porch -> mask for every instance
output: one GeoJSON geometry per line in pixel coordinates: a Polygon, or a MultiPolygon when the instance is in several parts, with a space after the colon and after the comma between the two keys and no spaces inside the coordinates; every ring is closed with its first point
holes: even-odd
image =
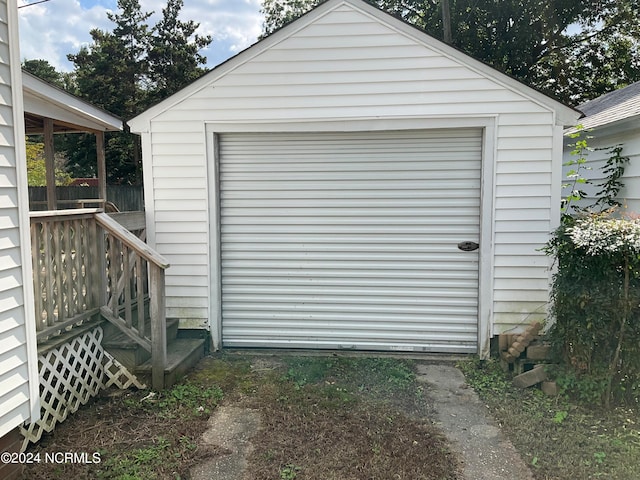
{"type": "Polygon", "coordinates": [[[145,243],[144,216],[137,212],[108,215],[99,209],[76,209],[41,212],[30,213],[37,339],[41,346],[56,344],[56,338],[86,325],[101,326],[105,333],[103,343],[116,359],[133,373],[150,380],[152,388],[159,390],[174,382],[176,368],[185,366],[185,347],[192,345],[203,347],[204,340],[177,339],[177,321],[167,322],[165,314],[165,271],[169,266],[168,262],[145,243]],[[168,330],[171,338],[167,339],[168,330]]]}
{"type": "Polygon", "coordinates": [[[171,385],[204,355],[205,339],[184,338],[178,330],[177,320],[167,320],[165,310],[165,271],[169,266],[168,261],[146,244],[144,212],[117,212],[107,198],[104,132],[122,129],[121,120],[23,72],[26,134],[43,135],[47,173],[47,194],[45,211],[29,211],[35,320],[37,335],[40,381],[41,420],[21,428],[24,439],[23,450],[28,443],[37,441],[102,389],[113,385],[123,388],[134,386],[161,390],[171,385]],[[59,132],[93,132],[96,138],[98,198],[88,198],[71,205],[57,198],[54,171],[53,135],[59,132]]]}
{"type": "MultiPolygon", "coordinates": [[[[46,179],[46,196],[40,201],[30,201],[30,215],[36,327],[38,344],[43,348],[57,343],[56,337],[66,336],[90,324],[99,325],[104,331],[103,346],[112,350],[115,358],[132,372],[149,377],[154,389],[161,389],[172,381],[171,364],[176,358],[172,348],[168,348],[165,312],[164,273],[169,263],[145,244],[145,211],[121,212],[108,196],[106,177],[105,133],[121,131],[124,127],[121,119],[30,74],[23,71],[24,122],[26,135],[38,135],[44,144],[46,179]],[[95,136],[96,179],[94,178],[96,198],[84,198],[68,201],[59,197],[55,179],[55,165],[54,136],[61,133],[89,133],[95,136]]],[[[177,322],[169,322],[171,346],[177,331],[177,322]]]]}

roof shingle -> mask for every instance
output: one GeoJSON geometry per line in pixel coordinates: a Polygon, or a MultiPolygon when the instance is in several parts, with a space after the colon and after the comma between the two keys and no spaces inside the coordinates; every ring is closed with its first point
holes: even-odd
{"type": "Polygon", "coordinates": [[[591,129],[634,117],[640,116],[640,81],[623,88],[609,93],[578,106],[577,108],[584,113],[585,117],[581,119],[581,123],[585,129],[591,129]]]}

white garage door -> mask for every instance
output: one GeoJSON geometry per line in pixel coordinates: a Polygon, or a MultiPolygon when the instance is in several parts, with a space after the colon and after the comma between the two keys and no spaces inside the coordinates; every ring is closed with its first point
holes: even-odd
{"type": "Polygon", "coordinates": [[[222,298],[222,341],[226,347],[265,347],[394,350],[438,352],[475,352],[477,348],[478,302],[478,251],[461,251],[457,245],[463,241],[479,242],[481,154],[481,131],[477,129],[348,133],[224,134],[219,136],[222,298]]]}

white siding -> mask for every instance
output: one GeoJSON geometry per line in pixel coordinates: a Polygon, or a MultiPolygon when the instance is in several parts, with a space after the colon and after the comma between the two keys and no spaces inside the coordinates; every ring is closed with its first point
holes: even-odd
{"type": "Polygon", "coordinates": [[[28,220],[24,211],[26,184],[22,120],[20,72],[16,26],[17,22],[15,2],[9,6],[5,0],[0,0],[0,437],[28,420],[37,414],[38,394],[37,361],[35,357],[35,342],[34,325],[27,322],[33,301],[28,273],[31,269],[29,259],[28,220]]]}
{"type": "Polygon", "coordinates": [[[495,323],[490,334],[515,328],[545,314],[549,260],[538,250],[549,236],[557,194],[552,190],[551,177],[553,172],[555,111],[504,83],[438,48],[438,43],[409,28],[403,30],[389,16],[389,24],[367,10],[341,4],[307,24],[303,20],[292,25],[288,35],[270,38],[207,76],[210,81],[149,120],[146,157],[148,211],[152,210],[150,231],[155,231],[156,248],[178,269],[168,271],[168,315],[204,323],[210,312],[204,306],[216,279],[207,277],[202,267],[208,265],[208,225],[186,217],[176,220],[169,212],[180,211],[201,215],[208,209],[209,194],[201,179],[208,175],[204,125],[205,121],[240,131],[248,124],[256,132],[263,126],[271,131],[301,128],[308,122],[335,122],[347,132],[360,119],[375,119],[393,129],[399,119],[492,119],[495,123],[490,143],[493,147],[484,160],[495,174],[484,186],[495,190],[489,218],[485,215],[483,224],[494,241],[495,262],[489,261],[488,278],[495,292],[484,297],[495,323]],[[197,302],[186,308],[185,294],[197,302]]]}
{"type": "MultiPolygon", "coordinates": [[[[584,185],[582,189],[587,193],[589,197],[580,204],[584,206],[593,204],[596,200],[595,195],[600,189],[598,185],[605,181],[605,177],[602,171],[603,166],[611,155],[609,151],[611,147],[621,144],[623,148],[621,155],[629,157],[630,161],[626,166],[622,180],[624,187],[620,192],[618,199],[623,205],[623,210],[635,213],[640,212],[640,130],[637,126],[638,119],[627,122],[624,129],[619,126],[598,128],[585,134],[593,137],[586,140],[591,148],[595,149],[586,155],[587,161],[586,165],[589,169],[584,169],[579,172],[581,176],[592,181],[592,185],[584,185]]],[[[567,145],[574,143],[576,139],[565,139],[564,163],[579,158],[570,154],[572,148],[567,145]]],[[[563,183],[571,183],[565,178],[568,170],[575,167],[565,166],[563,170],[563,183]]],[[[566,196],[570,188],[566,188],[562,194],[566,196]]]]}

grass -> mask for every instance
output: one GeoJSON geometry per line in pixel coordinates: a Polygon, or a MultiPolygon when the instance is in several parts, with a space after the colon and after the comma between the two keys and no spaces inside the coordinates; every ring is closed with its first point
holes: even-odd
{"type": "Polygon", "coordinates": [[[428,419],[429,409],[409,362],[396,359],[328,357],[282,357],[282,368],[269,373],[259,385],[255,395],[244,400],[250,408],[264,408],[263,427],[254,439],[254,452],[249,461],[249,479],[288,479],[295,478],[333,480],[352,478],[383,479],[458,479],[458,463],[444,439],[428,419]]]}
{"type": "MultiPolygon", "coordinates": [[[[230,452],[225,447],[205,445],[200,439],[218,405],[231,405],[259,411],[263,422],[252,438],[254,448],[248,460],[246,480],[430,479],[453,480],[460,479],[460,462],[433,423],[428,387],[416,380],[413,362],[404,359],[331,356],[280,356],[272,357],[221,355],[204,359],[185,381],[158,395],[148,391],[109,391],[78,411],[31,450],[36,452],[100,452],[99,464],[51,464],[27,465],[24,479],[115,479],[120,480],[185,479],[194,465],[207,459],[222,458],[230,452]]],[[[564,397],[547,397],[535,388],[523,390],[515,388],[496,362],[471,360],[459,364],[471,386],[476,390],[537,479],[599,479],[626,480],[640,478],[640,420],[637,409],[619,408],[608,411],[582,406],[564,397]]]]}
{"type": "Polygon", "coordinates": [[[468,382],[481,397],[503,430],[529,465],[536,479],[555,479],[560,480],[591,479],[627,480],[640,478],[640,421],[638,408],[618,408],[607,411],[598,407],[591,408],[576,403],[563,396],[551,397],[534,388],[523,390],[515,388],[507,374],[503,373],[496,361],[481,362],[474,360],[459,364],[468,382]]]}
{"type": "Polygon", "coordinates": [[[100,451],[102,461],[98,464],[32,465],[25,470],[25,478],[50,480],[74,478],[133,480],[186,479],[192,466],[209,458],[221,458],[230,452],[223,447],[207,446],[200,441],[209,417],[221,403],[256,410],[261,413],[262,424],[251,440],[254,447],[249,459],[245,479],[306,480],[370,479],[459,480],[459,461],[430,419],[431,409],[421,383],[416,380],[411,362],[400,359],[329,356],[297,357],[248,357],[220,355],[204,359],[187,380],[158,395],[148,391],[108,392],[68,419],[33,450],[43,453],[61,451],[100,451]]]}
{"type": "Polygon", "coordinates": [[[181,479],[195,463],[219,453],[216,449],[199,445],[199,439],[206,427],[209,415],[222,399],[223,393],[217,386],[204,387],[195,383],[185,382],[159,394],[147,391],[110,391],[95,399],[57,427],[53,434],[46,436],[31,450],[44,458],[46,453],[65,452],[88,452],[90,457],[95,453],[100,454],[100,462],[91,464],[75,463],[54,464],[45,462],[26,466],[25,478],[30,480],[73,479],[99,479],[134,480],[162,478],[181,479]]]}

